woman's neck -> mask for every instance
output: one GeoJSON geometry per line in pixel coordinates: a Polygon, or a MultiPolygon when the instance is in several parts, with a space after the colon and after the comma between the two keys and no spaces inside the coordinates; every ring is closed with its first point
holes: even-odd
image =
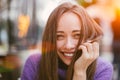
{"type": "Polygon", "coordinates": [[[58,59],[58,66],[60,69],[67,70],[68,69],[68,65],[66,65],[59,57],[58,59]]]}

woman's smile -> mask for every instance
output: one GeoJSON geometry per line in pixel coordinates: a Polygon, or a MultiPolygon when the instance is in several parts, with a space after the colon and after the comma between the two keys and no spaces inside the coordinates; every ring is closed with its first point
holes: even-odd
{"type": "Polygon", "coordinates": [[[74,52],[62,52],[61,50],[61,53],[65,56],[63,57],[70,58],[71,60],[72,56],[73,58],[74,52]]]}

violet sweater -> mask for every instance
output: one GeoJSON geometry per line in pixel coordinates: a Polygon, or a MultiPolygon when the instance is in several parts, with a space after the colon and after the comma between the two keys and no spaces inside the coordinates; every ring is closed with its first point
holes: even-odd
{"type": "MultiPolygon", "coordinates": [[[[27,60],[24,66],[21,76],[21,80],[35,80],[38,68],[37,67],[41,56],[39,55],[41,54],[37,54],[30,56],[27,60]]],[[[97,61],[96,71],[94,76],[94,80],[112,80],[113,71],[113,67],[112,64],[106,61],[101,58],[98,58],[97,61]]],[[[60,74],[59,80],[64,80],[66,71],[61,69],[59,69],[58,72],[59,76],[60,74]]]]}

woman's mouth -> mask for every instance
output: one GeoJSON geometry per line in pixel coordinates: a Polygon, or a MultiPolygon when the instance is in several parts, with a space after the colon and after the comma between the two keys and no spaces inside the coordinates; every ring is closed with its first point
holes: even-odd
{"type": "Polygon", "coordinates": [[[74,54],[72,53],[63,53],[64,56],[69,57],[73,57],[74,54]]]}
{"type": "Polygon", "coordinates": [[[61,52],[64,57],[68,59],[71,59],[73,57],[74,53],[75,52],[61,52]]]}
{"type": "Polygon", "coordinates": [[[68,65],[69,65],[73,57],[75,52],[71,51],[72,52],[68,51],[70,52],[66,51],[58,51],[58,55],[63,62],[68,65]]]}

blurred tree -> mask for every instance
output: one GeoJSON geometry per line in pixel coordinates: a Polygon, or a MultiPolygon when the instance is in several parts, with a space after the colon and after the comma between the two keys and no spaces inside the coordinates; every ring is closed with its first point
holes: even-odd
{"type": "Polygon", "coordinates": [[[2,18],[2,13],[6,8],[7,10],[7,6],[3,6],[6,5],[6,0],[2,1],[4,0],[0,0],[0,45],[2,45],[1,36],[1,32],[4,27],[5,27],[4,24],[5,23],[2,18]]]}
{"type": "Polygon", "coordinates": [[[12,0],[7,0],[7,11],[8,17],[7,18],[8,30],[7,28],[8,32],[8,44],[9,48],[8,46],[8,52],[12,52],[11,49],[12,44],[14,44],[14,40],[15,42],[13,34],[14,30],[13,32],[14,26],[13,28],[13,23],[10,19],[10,13],[11,7],[10,7],[12,0]]]}
{"type": "Polygon", "coordinates": [[[35,48],[36,46],[36,44],[38,40],[39,35],[38,37],[39,31],[39,26],[37,22],[36,15],[36,0],[30,0],[32,1],[26,0],[24,0],[23,3],[23,5],[21,7],[21,11],[19,15],[18,16],[18,26],[17,24],[18,28],[18,33],[16,42],[16,46],[17,50],[23,50],[31,48],[35,48]],[[30,4],[32,5],[29,5],[30,4]]]}
{"type": "Polygon", "coordinates": [[[36,1],[35,0],[31,0],[33,1],[33,5],[32,18],[31,22],[28,33],[27,37],[28,39],[29,46],[30,48],[33,47],[33,49],[36,45],[38,40],[39,35],[38,37],[39,33],[39,27],[36,17],[36,1]]]}
{"type": "Polygon", "coordinates": [[[120,80],[120,10],[118,7],[116,10],[116,19],[111,23],[112,27],[111,25],[113,33],[112,49],[113,54],[114,58],[113,60],[114,66],[115,67],[119,68],[118,69],[118,76],[117,74],[118,78],[117,80],[120,80]]]}

